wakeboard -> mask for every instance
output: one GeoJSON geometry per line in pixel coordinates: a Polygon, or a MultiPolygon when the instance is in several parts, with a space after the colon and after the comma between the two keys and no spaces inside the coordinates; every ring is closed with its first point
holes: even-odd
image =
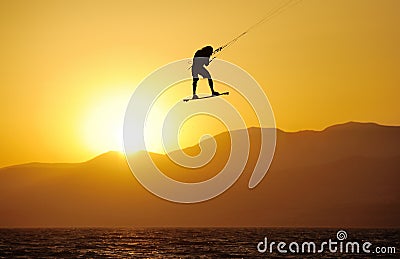
{"type": "Polygon", "coordinates": [[[201,97],[196,98],[192,99],[194,98],[188,98],[182,100],[185,102],[186,102],[194,100],[199,100],[209,98],[218,97],[224,95],[229,95],[229,92],[222,92],[224,93],[220,93],[219,95],[213,95],[201,97]]]}

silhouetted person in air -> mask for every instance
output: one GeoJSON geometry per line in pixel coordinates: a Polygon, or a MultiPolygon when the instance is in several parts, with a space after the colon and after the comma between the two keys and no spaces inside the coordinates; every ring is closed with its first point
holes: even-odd
{"type": "Polygon", "coordinates": [[[213,81],[209,72],[204,66],[208,66],[210,62],[210,58],[213,53],[213,49],[210,45],[205,47],[196,51],[195,55],[194,55],[192,68],[193,86],[193,99],[197,99],[198,97],[196,94],[197,83],[199,80],[199,76],[200,74],[203,78],[207,78],[213,96],[217,96],[221,94],[214,90],[213,85],[213,81]]]}

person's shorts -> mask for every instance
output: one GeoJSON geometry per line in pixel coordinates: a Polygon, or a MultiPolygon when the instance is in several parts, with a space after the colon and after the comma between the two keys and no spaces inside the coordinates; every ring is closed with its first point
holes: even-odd
{"type": "Polygon", "coordinates": [[[199,78],[199,74],[200,75],[204,78],[212,79],[211,78],[211,76],[209,72],[203,67],[192,67],[192,77],[195,78],[199,78]]]}

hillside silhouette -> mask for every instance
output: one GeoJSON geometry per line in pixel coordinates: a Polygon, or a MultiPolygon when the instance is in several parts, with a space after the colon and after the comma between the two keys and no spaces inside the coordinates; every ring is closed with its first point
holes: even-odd
{"type": "MultiPolygon", "coordinates": [[[[0,168],[0,227],[9,227],[114,226],[262,226],[313,227],[400,227],[400,191],[398,187],[400,183],[400,127],[352,122],[329,127],[322,131],[304,131],[289,133],[278,130],[276,152],[270,169],[263,181],[254,189],[248,190],[248,182],[258,156],[260,131],[270,129],[248,128],[251,142],[250,157],[242,176],[228,191],[215,199],[197,204],[177,204],[163,200],[147,192],[137,181],[131,173],[123,155],[116,152],[108,152],[84,163],[68,164],[55,164],[33,163],[0,168]]],[[[159,167],[170,177],[184,182],[197,182],[211,178],[222,168],[229,155],[229,134],[225,132],[214,137],[219,147],[215,158],[207,165],[197,170],[185,169],[172,163],[166,155],[151,154],[159,167]]],[[[195,155],[201,150],[198,145],[183,150],[188,154],[195,155]]],[[[211,144],[211,140],[205,140],[201,146],[206,149],[211,144]]],[[[145,155],[137,152],[136,156],[145,155]]]]}

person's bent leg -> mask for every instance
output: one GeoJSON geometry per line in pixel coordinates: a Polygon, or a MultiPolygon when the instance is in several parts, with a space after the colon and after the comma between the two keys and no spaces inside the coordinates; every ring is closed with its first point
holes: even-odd
{"type": "Polygon", "coordinates": [[[213,83],[213,81],[210,77],[208,80],[211,91],[213,96],[219,96],[220,94],[220,93],[214,90],[213,83]]]}
{"type": "Polygon", "coordinates": [[[199,81],[199,78],[193,78],[193,95],[196,95],[197,82],[199,81]]]}
{"type": "Polygon", "coordinates": [[[191,98],[196,99],[199,97],[196,95],[197,82],[199,81],[199,78],[195,78],[194,76],[193,81],[193,97],[191,98]]]}
{"type": "Polygon", "coordinates": [[[204,68],[203,69],[201,72],[201,74],[203,77],[208,79],[208,83],[212,93],[212,95],[219,95],[219,93],[214,90],[214,86],[213,81],[209,72],[209,71],[204,68]]]}

